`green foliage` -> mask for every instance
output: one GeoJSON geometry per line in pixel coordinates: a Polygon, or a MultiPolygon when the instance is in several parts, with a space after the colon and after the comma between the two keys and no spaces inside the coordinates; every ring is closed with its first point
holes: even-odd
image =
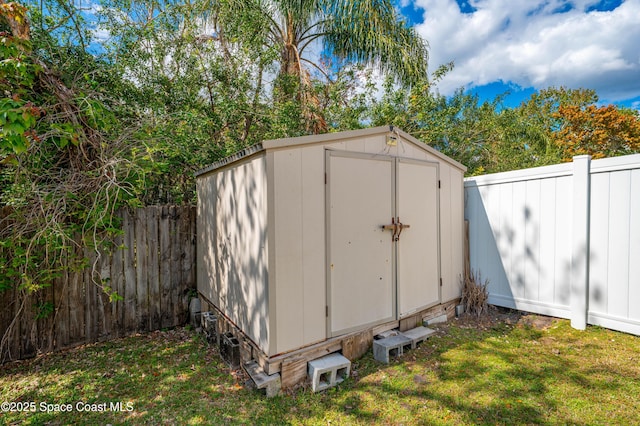
{"type": "MultiPolygon", "coordinates": [[[[0,102],[0,274],[0,291],[14,289],[17,294],[36,294],[47,287],[67,269],[75,270],[86,267],[83,248],[102,249],[119,227],[114,212],[134,196],[132,177],[137,167],[127,160],[133,147],[122,136],[122,128],[114,110],[119,101],[109,96],[107,65],[86,51],[89,29],[84,26],[80,11],[70,4],[62,2],[47,3],[45,15],[36,7],[29,16],[26,9],[14,3],[0,5],[0,24],[5,31],[0,42],[0,88],[6,96],[0,102]]],[[[35,319],[48,317],[57,308],[45,302],[33,307],[35,319]]],[[[24,307],[21,303],[14,312],[17,317],[24,307]]],[[[2,351],[7,340],[2,338],[2,351]]],[[[11,326],[3,332],[11,334],[11,326]]]]}
{"type": "Polygon", "coordinates": [[[292,2],[279,0],[256,1],[244,0],[213,2],[205,0],[204,5],[210,9],[209,21],[215,28],[217,38],[223,51],[235,50],[239,46],[250,46],[261,56],[261,65],[279,67],[274,85],[275,108],[285,113],[276,117],[276,127],[283,125],[297,127],[302,118],[305,133],[325,133],[328,129],[324,112],[311,75],[314,70],[328,78],[330,73],[321,63],[316,63],[309,55],[310,48],[319,44],[342,60],[375,67],[390,75],[403,84],[415,84],[427,77],[427,43],[418,34],[397,12],[392,1],[363,1],[345,0],[292,2]]]}

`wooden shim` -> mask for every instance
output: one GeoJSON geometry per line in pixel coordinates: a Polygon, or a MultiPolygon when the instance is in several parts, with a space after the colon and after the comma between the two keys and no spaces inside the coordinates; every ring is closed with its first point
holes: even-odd
{"type": "Polygon", "coordinates": [[[420,314],[419,313],[414,315],[404,318],[399,321],[399,331],[406,331],[414,328],[418,326],[418,325],[422,325],[422,318],[420,314]]]}
{"type": "Polygon", "coordinates": [[[160,289],[161,295],[160,300],[161,324],[161,328],[172,327],[173,307],[171,296],[171,290],[172,286],[171,279],[171,235],[172,229],[171,224],[170,211],[168,206],[162,206],[159,224],[160,256],[160,289]]]}
{"type": "Polygon", "coordinates": [[[135,226],[134,219],[127,210],[123,210],[123,229],[124,233],[123,240],[125,247],[123,253],[124,283],[123,330],[124,334],[129,334],[136,331],[136,292],[137,288],[136,279],[135,246],[135,226]]]}
{"type": "Polygon", "coordinates": [[[159,239],[158,231],[159,207],[147,207],[147,229],[148,233],[147,237],[148,249],[148,266],[149,318],[148,330],[157,330],[162,328],[161,313],[160,284],[160,276],[159,239]]]}
{"type": "Polygon", "coordinates": [[[372,347],[373,341],[373,329],[369,329],[355,335],[345,338],[342,342],[342,355],[351,361],[353,361],[361,357],[372,347]]]}
{"type": "Polygon", "coordinates": [[[148,286],[148,253],[147,234],[146,211],[144,208],[138,208],[135,212],[136,263],[136,330],[140,332],[148,330],[149,304],[148,297],[149,293],[148,286]]]}
{"type": "Polygon", "coordinates": [[[180,290],[182,283],[182,256],[181,237],[180,214],[179,208],[175,206],[170,206],[171,228],[171,268],[170,275],[171,289],[170,293],[172,310],[170,324],[171,327],[178,325],[177,318],[182,309],[182,304],[180,290]]]}
{"type": "Polygon", "coordinates": [[[119,235],[114,238],[114,247],[111,259],[111,284],[112,288],[122,300],[114,300],[111,304],[111,323],[113,337],[118,337],[124,334],[124,297],[125,293],[124,284],[124,279],[123,236],[119,235]]]}
{"type": "Polygon", "coordinates": [[[296,356],[285,359],[282,363],[281,368],[281,383],[282,389],[287,389],[304,382],[307,378],[308,373],[307,370],[307,359],[303,356],[296,356]]]}
{"type": "Polygon", "coordinates": [[[239,340],[240,344],[240,355],[241,361],[243,364],[249,362],[253,360],[253,348],[250,342],[246,339],[241,337],[239,340]]]}

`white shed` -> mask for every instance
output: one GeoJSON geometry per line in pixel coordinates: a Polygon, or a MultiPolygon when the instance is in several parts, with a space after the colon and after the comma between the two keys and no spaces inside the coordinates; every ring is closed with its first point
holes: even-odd
{"type": "Polygon", "coordinates": [[[465,167],[400,130],[387,126],[346,132],[265,141],[197,172],[198,291],[201,297],[238,328],[268,358],[361,330],[397,326],[404,317],[417,316],[430,308],[459,299],[464,259],[463,178],[465,167]]]}

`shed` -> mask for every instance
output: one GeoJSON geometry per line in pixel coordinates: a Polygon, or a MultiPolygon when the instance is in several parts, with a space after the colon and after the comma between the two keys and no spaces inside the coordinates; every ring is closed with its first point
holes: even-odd
{"type": "Polygon", "coordinates": [[[465,167],[399,129],[386,126],[360,130],[266,141],[237,153],[197,172],[197,285],[200,296],[235,326],[268,358],[362,330],[370,330],[379,325],[397,326],[401,320],[460,297],[464,259],[463,178],[465,167]]]}

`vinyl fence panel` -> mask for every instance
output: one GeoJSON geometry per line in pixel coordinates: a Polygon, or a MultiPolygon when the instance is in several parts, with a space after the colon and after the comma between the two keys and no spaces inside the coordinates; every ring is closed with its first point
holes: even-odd
{"type": "Polygon", "coordinates": [[[577,157],[570,163],[469,178],[465,179],[465,217],[469,222],[470,267],[489,280],[490,304],[571,319],[573,327],[582,328],[589,323],[640,335],[640,154],[592,161],[586,156],[577,157]]]}

